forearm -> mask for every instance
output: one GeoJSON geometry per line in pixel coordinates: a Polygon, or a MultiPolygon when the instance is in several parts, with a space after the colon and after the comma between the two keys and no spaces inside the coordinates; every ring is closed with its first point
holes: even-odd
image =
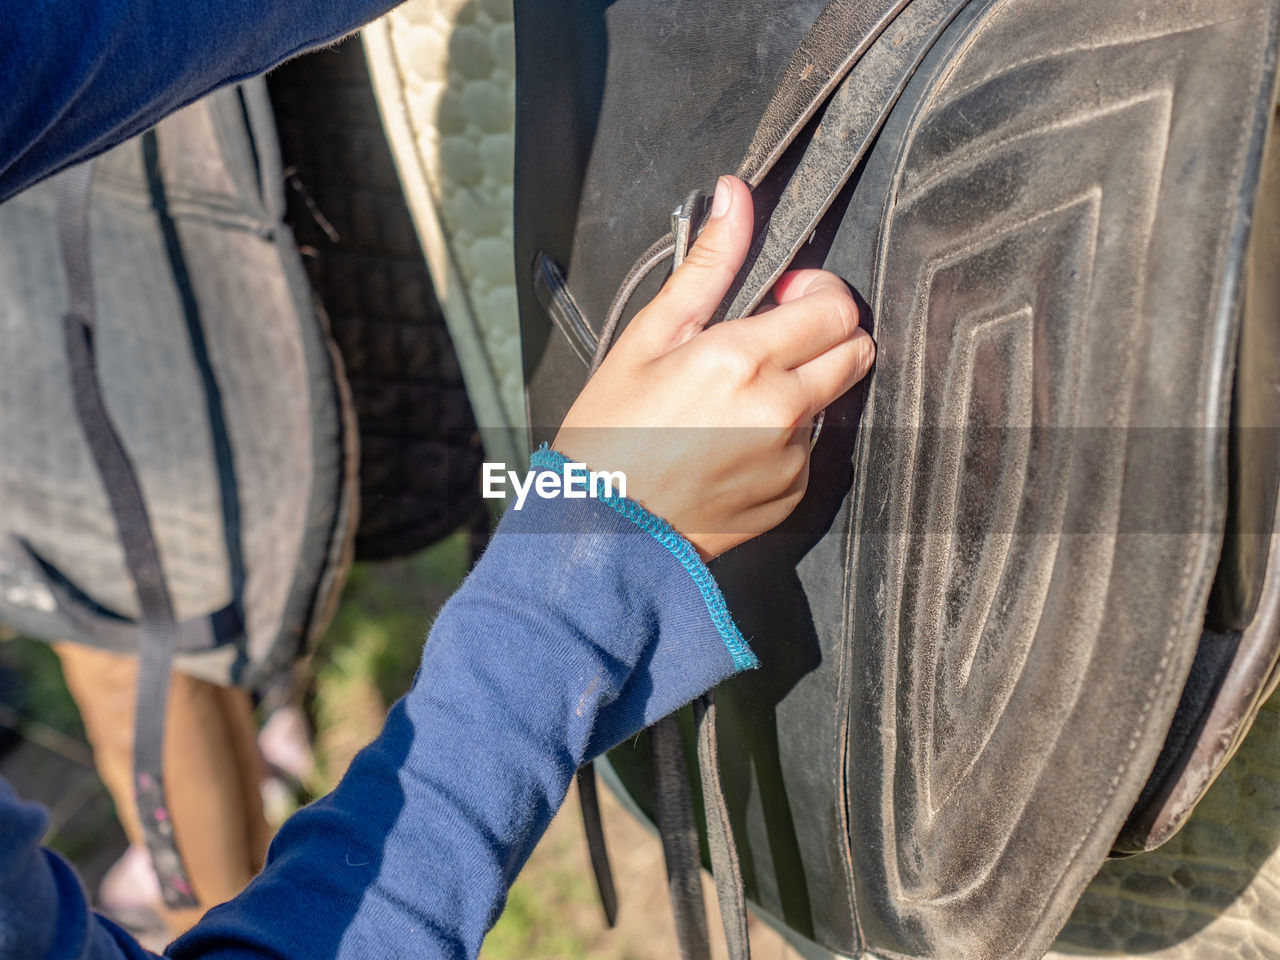
{"type": "Polygon", "coordinates": [[[265,872],[240,898],[214,911],[172,950],[174,958],[269,955],[273,957],[472,956],[503,905],[506,892],[567,791],[573,773],[583,762],[717,683],[751,660],[743,647],[736,662],[689,571],[652,537],[599,502],[529,503],[522,514],[508,513],[481,563],[440,615],[427,644],[414,689],[392,711],[383,734],[359,755],[337,791],[293,817],[276,840],[265,872]],[[281,924],[285,917],[307,917],[306,924],[281,924]]]}
{"type": "Polygon", "coordinates": [[[398,0],[194,0],[178,3],[149,0],[49,0],[39,3],[8,3],[0,23],[0,178],[0,201],[63,167],[95,155],[151,126],[165,115],[224,84],[250,77],[307,48],[337,39],[390,9],[398,0]]]}

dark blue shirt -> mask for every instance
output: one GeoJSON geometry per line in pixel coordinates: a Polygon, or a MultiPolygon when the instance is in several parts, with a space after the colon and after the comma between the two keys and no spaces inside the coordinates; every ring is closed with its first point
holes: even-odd
{"type": "Polygon", "coordinates": [[[338,39],[396,5],[392,0],[47,0],[7,0],[0,5],[0,202],[66,166],[92,157],[145,130],[166,115],[225,84],[251,77],[306,49],[338,39]]]}
{"type": "MultiPolygon", "coordinates": [[[[578,767],[743,668],[756,665],[711,576],[687,541],[631,500],[543,499],[531,494],[522,511],[508,510],[483,558],[442,611],[430,633],[413,688],[391,711],[382,734],[358,755],[337,790],[287,820],[272,845],[265,870],[238,898],[213,910],[167,953],[176,960],[203,958],[269,958],[473,957],[502,908],[507,890],[558,808],[578,767]]],[[[147,957],[119,928],[89,914],[83,891],[66,862],[38,845],[47,820],[42,810],[20,804],[0,781],[0,953],[6,960],[147,957]]],[[[541,452],[534,460],[545,469],[559,469],[558,455],[541,452]]]]}

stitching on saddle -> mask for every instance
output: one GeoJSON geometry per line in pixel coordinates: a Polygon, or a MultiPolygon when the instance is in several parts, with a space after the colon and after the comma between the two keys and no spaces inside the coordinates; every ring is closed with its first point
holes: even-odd
{"type": "MultiPolygon", "coordinates": [[[[1170,631],[1165,640],[1156,674],[1148,688],[1138,722],[1126,748],[1123,762],[1117,767],[1105,795],[1097,805],[1093,820],[1098,819],[1109,803],[1131,763],[1139,739],[1150,721],[1150,713],[1158,692],[1167,681],[1172,652],[1177,636],[1175,631],[1170,631]]],[[[1231,183],[1238,183],[1248,165],[1248,153],[1258,135],[1251,130],[1240,133],[1231,174],[1231,183]]],[[[1218,264],[1224,262],[1232,233],[1238,225],[1240,215],[1238,211],[1224,213],[1224,229],[1220,235],[1215,253],[1218,264]]],[[[1194,578],[1194,574],[1189,566],[1183,569],[1175,596],[1183,596],[1194,578]]],[[[1087,833],[1077,839],[1069,858],[1069,865],[1077,865],[1081,850],[1089,838],[1087,833]]],[[[1266,36],[1269,40],[1274,39],[1276,32],[1275,16],[1267,18],[1266,36]]],[[[1248,18],[1240,17],[1192,27],[1188,32],[1248,18]]],[[[1215,301],[1220,299],[1222,282],[1220,277],[1215,285],[1215,301]]],[[[1206,510],[1202,502],[1198,509],[1199,519],[1203,520],[1206,510]]],[[[1066,875],[1054,887],[1053,894],[1058,895],[1066,875]]],[[[1048,909],[1047,904],[1036,919],[1038,926],[1048,909]]],[[[1032,934],[1028,933],[1017,946],[1025,944],[1032,934]]],[[[1256,53],[1252,64],[1257,65],[1260,56],[1256,53]]],[[[1161,36],[1168,36],[1183,31],[1175,31],[1161,36]]]]}

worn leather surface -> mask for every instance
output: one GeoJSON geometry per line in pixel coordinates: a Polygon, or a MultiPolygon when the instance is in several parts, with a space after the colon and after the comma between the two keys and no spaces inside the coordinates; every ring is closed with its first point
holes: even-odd
{"type": "MultiPolygon", "coordinates": [[[[1042,0],[986,0],[965,5],[912,76],[865,161],[817,231],[832,242],[825,261],[866,299],[880,354],[869,384],[830,409],[804,504],[782,528],[716,562],[715,573],[764,666],[718,692],[722,773],[750,898],[803,936],[842,955],[980,959],[1042,956],[1110,849],[1159,755],[1199,645],[1222,542],[1227,500],[1228,427],[1244,253],[1272,91],[1273,3],[1154,2],[1132,10],[1093,0],[1067,6],[1042,0]]],[[[517,267],[543,251],[567,267],[568,286],[588,318],[603,317],[614,289],[686,192],[737,166],[757,116],[815,10],[796,6],[781,20],[749,5],[623,3],[517,11],[518,153],[517,267]],[[715,57],[692,56],[715,37],[715,57]]],[[[534,429],[547,439],[583,380],[580,361],[539,310],[524,274],[521,302],[534,429]]],[[[620,777],[646,810],[651,786],[643,742],[611,755],[620,777]]]]}
{"type": "Polygon", "coordinates": [[[1242,292],[1239,300],[1240,326],[1228,448],[1228,509],[1224,541],[1199,650],[1168,737],[1148,784],[1115,843],[1116,850],[1130,853],[1156,848],[1180,829],[1248,732],[1260,706],[1275,688],[1280,650],[1280,539],[1274,532],[1280,485],[1280,332],[1273,307],[1280,289],[1280,146],[1273,137],[1264,155],[1247,248],[1243,260],[1242,292]]]}
{"type": "Polygon", "coordinates": [[[1197,646],[1218,550],[1225,495],[1225,442],[1238,275],[1239,183],[1260,143],[1253,135],[1257,105],[1272,89],[1263,64],[1270,12],[1260,5],[1160,5],[1127,17],[1008,1],[986,7],[906,131],[892,170],[871,301],[881,350],[862,427],[851,548],[852,697],[850,807],[861,917],[869,938],[897,953],[940,956],[960,945],[968,956],[1034,956],[1042,952],[1107,853],[1158,754],[1197,646]],[[941,427],[933,444],[906,426],[941,427]],[[976,434],[980,425],[1030,428],[976,434]]]}

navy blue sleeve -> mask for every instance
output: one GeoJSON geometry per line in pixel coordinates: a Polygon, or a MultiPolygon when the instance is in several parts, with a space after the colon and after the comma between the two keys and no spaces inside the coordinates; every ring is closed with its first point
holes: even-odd
{"type": "Polygon", "coordinates": [[[224,84],[245,79],[311,47],[337,39],[394,7],[399,0],[28,0],[4,3],[0,21],[0,202],[62,168],[98,154],[150,127],[164,116],[224,84]]]}
{"type": "Polygon", "coordinates": [[[0,956],[8,960],[144,960],[152,957],[128,935],[109,921],[91,914],[83,887],[71,866],[57,854],[39,846],[49,823],[48,813],[40,807],[20,802],[4,780],[0,778],[0,956]]]}
{"type": "MultiPolygon", "coordinates": [[[[238,898],[214,910],[169,949],[173,960],[260,958],[474,957],[505,902],[506,892],[561,803],[577,767],[755,661],[708,572],[689,544],[668,526],[627,499],[542,499],[533,493],[521,511],[508,510],[482,559],[432,627],[412,690],[392,708],[382,734],[359,754],[335,792],[293,815],[272,844],[266,869],[238,898]]],[[[24,903],[25,911],[48,909],[46,900],[24,903]]],[[[0,823],[8,815],[0,797],[0,823]]],[[[541,466],[556,469],[544,453],[541,466]]]]}

